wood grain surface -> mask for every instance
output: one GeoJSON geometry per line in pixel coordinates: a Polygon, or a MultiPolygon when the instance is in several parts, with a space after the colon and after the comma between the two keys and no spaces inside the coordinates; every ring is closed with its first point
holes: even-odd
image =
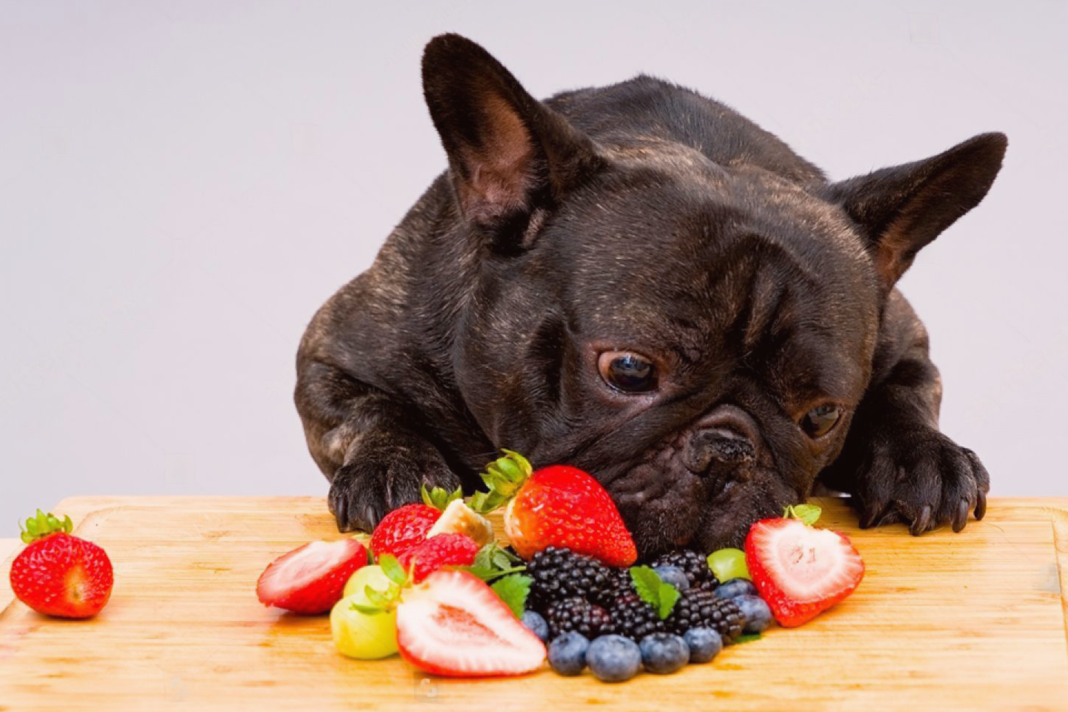
{"type": "Polygon", "coordinates": [[[69,498],[52,511],[69,514],[77,521],[77,533],[105,546],[115,565],[116,583],[111,604],[95,619],[84,623],[46,619],[11,598],[4,563],[0,585],[0,710],[354,710],[566,710],[593,704],[613,709],[844,710],[1068,710],[1068,610],[1060,593],[1068,589],[1068,499],[999,499],[991,502],[987,519],[955,535],[946,529],[913,539],[900,525],[860,532],[853,517],[838,501],[824,501],[824,524],[849,533],[867,563],[867,577],[852,598],[800,629],[771,629],[761,640],[725,649],[713,664],[689,667],[672,676],[643,675],[622,685],[600,684],[589,675],[563,679],[546,670],[518,679],[464,681],[426,676],[397,658],[374,662],[351,661],[334,652],[327,617],[296,617],[262,607],[253,595],[256,579],[269,560],[310,539],[338,537],[322,499],[305,497],[249,498],[69,498]]]}

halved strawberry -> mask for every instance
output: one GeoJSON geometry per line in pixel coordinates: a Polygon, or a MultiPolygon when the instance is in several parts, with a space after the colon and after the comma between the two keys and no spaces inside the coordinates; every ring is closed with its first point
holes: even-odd
{"type": "Polygon", "coordinates": [[[546,656],[546,648],[539,638],[520,623],[511,610],[484,582],[468,572],[456,570],[439,570],[429,575],[424,583],[404,592],[397,608],[397,643],[401,656],[420,669],[434,674],[462,677],[522,675],[540,667],[546,656]]]}
{"type": "Polygon", "coordinates": [[[398,558],[399,562],[405,570],[413,565],[412,580],[417,583],[422,581],[431,573],[445,566],[467,566],[472,565],[480,546],[469,537],[463,534],[450,533],[433,536],[405,550],[398,558]]]}
{"type": "Polygon", "coordinates": [[[367,551],[363,545],[355,539],[346,538],[331,542],[319,540],[308,543],[278,558],[269,565],[260,576],[257,585],[257,595],[260,601],[268,606],[274,606],[302,614],[316,614],[328,611],[342,596],[345,584],[353,573],[368,562],[367,551]]]}
{"type": "Polygon", "coordinates": [[[458,489],[450,493],[437,486],[429,491],[423,485],[421,492],[423,502],[405,505],[386,514],[375,529],[370,540],[370,548],[376,558],[388,553],[398,557],[407,549],[425,540],[430,530],[442,515],[443,510],[452,502],[462,498],[462,490],[458,489]]]}
{"type": "Polygon", "coordinates": [[[860,556],[847,537],[835,531],[811,527],[796,518],[776,518],[759,521],[751,527],[746,543],[746,562],[753,581],[780,625],[787,627],[799,626],[836,604],[852,593],[863,578],[865,568],[860,556]]]}

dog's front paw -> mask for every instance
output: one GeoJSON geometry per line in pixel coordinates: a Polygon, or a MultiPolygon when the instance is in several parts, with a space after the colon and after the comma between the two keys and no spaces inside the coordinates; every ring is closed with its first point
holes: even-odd
{"type": "Polygon", "coordinates": [[[425,484],[428,488],[439,486],[451,491],[460,486],[460,479],[449,468],[436,448],[423,440],[385,435],[369,435],[360,442],[359,449],[350,462],[337,470],[332,481],[328,498],[329,507],[335,518],[340,532],[359,530],[370,532],[387,513],[400,506],[421,500],[421,487],[425,484]]]}
{"type": "Polygon", "coordinates": [[[874,438],[870,443],[866,459],[859,474],[856,495],[862,529],[897,522],[908,524],[914,536],[949,523],[955,532],[961,531],[967,523],[969,512],[973,510],[977,520],[984,516],[989,482],[988,473],[974,452],[960,446],[938,431],[925,426],[897,431],[889,438],[874,438]]]}

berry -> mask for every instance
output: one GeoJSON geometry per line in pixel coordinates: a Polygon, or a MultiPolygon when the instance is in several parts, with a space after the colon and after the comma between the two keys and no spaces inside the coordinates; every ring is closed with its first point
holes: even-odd
{"type": "Polygon", "coordinates": [[[757,595],[757,588],[750,580],[742,578],[736,578],[728,581],[720,585],[715,591],[716,596],[723,598],[733,598],[744,595],[757,595]]]}
{"type": "Polygon", "coordinates": [[[346,583],[355,571],[367,564],[367,551],[361,543],[351,538],[345,538],[333,542],[313,541],[281,556],[268,565],[257,581],[257,596],[264,605],[277,607],[301,614],[316,614],[328,611],[341,599],[346,583]]]}
{"type": "Polygon", "coordinates": [[[554,639],[563,633],[571,631],[576,631],[591,639],[603,634],[611,632],[613,627],[613,619],[605,609],[580,597],[573,597],[558,601],[550,605],[546,612],[546,616],[550,632],[550,637],[554,639]]]}
{"type": "Polygon", "coordinates": [[[691,588],[696,588],[710,581],[715,585],[714,577],[704,556],[690,550],[680,550],[661,555],[652,564],[654,568],[662,566],[675,566],[683,571],[691,588]]]}
{"type": "Polygon", "coordinates": [[[629,566],[637,559],[637,552],[634,542],[609,494],[596,479],[579,469],[563,465],[553,465],[533,472],[530,463],[519,454],[505,450],[506,455],[490,464],[483,478],[490,491],[476,493],[471,502],[473,509],[483,514],[507,503],[504,515],[504,528],[510,542],[521,557],[527,559],[549,546],[566,547],[579,554],[591,556],[610,566],[629,566]]]}
{"type": "Polygon", "coordinates": [[[548,660],[552,669],[560,675],[565,676],[574,676],[580,674],[586,665],[586,654],[590,644],[589,640],[579,632],[572,631],[555,638],[550,644],[548,650],[548,660]]]}
{"type": "Polygon", "coordinates": [[[718,581],[725,581],[737,578],[751,579],[746,562],[746,553],[736,548],[728,548],[715,551],[707,557],[707,565],[711,570],[718,581]]]}
{"type": "Polygon", "coordinates": [[[418,503],[405,505],[386,514],[375,529],[370,540],[370,548],[376,558],[388,554],[399,557],[408,549],[424,541],[428,532],[441,516],[441,511],[425,504],[418,503]]]}
{"type": "Polygon", "coordinates": [[[683,637],[690,649],[690,663],[708,663],[719,653],[723,646],[722,636],[713,628],[698,627],[687,630],[683,637]]]}
{"type": "Polygon", "coordinates": [[[365,613],[354,609],[352,604],[369,605],[365,592],[360,591],[342,599],[334,605],[330,615],[331,631],[334,642],[339,652],[346,656],[358,659],[379,659],[397,653],[396,632],[396,609],[374,613],[365,613]]]}
{"type": "Polygon", "coordinates": [[[519,675],[531,672],[541,665],[546,655],[545,645],[515,617],[510,608],[482,581],[466,571],[442,569],[430,574],[423,583],[403,592],[397,608],[397,644],[402,657],[420,669],[433,674],[462,677],[519,675]]]}
{"type": "Polygon", "coordinates": [[[677,590],[682,591],[687,590],[690,586],[689,579],[684,571],[677,566],[668,564],[663,564],[657,566],[653,569],[664,582],[674,586],[677,590]]]}
{"type": "Polygon", "coordinates": [[[528,610],[524,612],[521,620],[524,626],[536,635],[543,643],[548,642],[550,633],[548,624],[542,615],[532,610],[528,610]]]}
{"type": "Polygon", "coordinates": [[[739,608],[745,618],[746,622],[743,632],[747,634],[761,633],[769,627],[772,619],[770,608],[764,600],[754,595],[740,595],[732,599],[739,608]]]}
{"type": "Polygon", "coordinates": [[[729,599],[717,598],[712,591],[693,589],[681,593],[671,613],[664,622],[666,630],[681,635],[694,627],[706,627],[715,629],[721,635],[725,642],[732,642],[740,636],[746,622],[738,606],[729,599]]]}
{"type": "Polygon", "coordinates": [[[635,593],[632,579],[628,568],[608,568],[607,581],[599,593],[593,597],[593,601],[609,609],[613,607],[616,600],[622,596],[635,593]]]}
{"type": "Polygon", "coordinates": [[[663,623],[653,608],[632,591],[617,598],[610,609],[614,632],[637,641],[654,632],[659,632],[663,630],[663,623]]]}
{"type": "Polygon", "coordinates": [[[10,571],[10,582],[12,590],[18,599],[39,613],[56,617],[80,619],[95,616],[109,601],[114,579],[112,564],[104,550],[96,544],[71,535],[73,524],[68,516],[62,521],[50,513],[46,514],[38,510],[36,516],[28,519],[21,539],[29,545],[13,560],[10,571]]]}
{"type": "Polygon", "coordinates": [[[759,521],[751,527],[746,542],[748,566],[754,583],[778,622],[787,627],[800,625],[849,596],[863,578],[865,568],[860,556],[847,537],[831,530],[814,528],[796,519],[779,518],[759,521]]]}
{"type": "Polygon", "coordinates": [[[532,578],[529,605],[536,610],[545,611],[551,603],[566,598],[578,596],[592,600],[597,599],[610,581],[610,570],[594,558],[573,553],[568,549],[549,546],[542,551],[535,553],[528,563],[526,574],[532,578]]]}
{"type": "Polygon", "coordinates": [[[593,640],[586,652],[586,662],[595,677],[604,682],[622,682],[630,679],[638,673],[642,663],[642,656],[638,644],[628,638],[618,635],[605,635],[593,640]]]}
{"type": "Polygon", "coordinates": [[[428,575],[444,566],[471,566],[480,547],[469,537],[462,534],[441,534],[425,540],[418,544],[407,549],[397,559],[405,571],[414,564],[412,578],[415,583],[423,581],[428,575]]]}
{"type": "Polygon", "coordinates": [[[689,662],[690,654],[688,644],[681,636],[667,633],[653,633],[643,638],[639,645],[642,661],[647,671],[656,674],[670,674],[679,670],[689,662]]]}

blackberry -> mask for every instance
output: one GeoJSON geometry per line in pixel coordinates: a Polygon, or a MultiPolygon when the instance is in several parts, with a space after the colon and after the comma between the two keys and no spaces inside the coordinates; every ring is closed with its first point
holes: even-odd
{"type": "Polygon", "coordinates": [[[701,627],[711,628],[719,632],[725,642],[732,642],[740,636],[746,623],[743,613],[734,601],[716,597],[712,591],[700,589],[689,589],[681,594],[671,613],[664,622],[666,630],[682,635],[692,628],[701,627]]]}
{"type": "Polygon", "coordinates": [[[550,641],[566,632],[575,631],[589,639],[593,639],[603,634],[610,633],[613,625],[612,618],[606,610],[579,597],[571,597],[554,602],[547,609],[546,616],[550,631],[550,641]]]}
{"type": "Polygon", "coordinates": [[[548,547],[534,555],[528,563],[526,573],[532,580],[528,603],[533,609],[545,613],[552,604],[567,598],[578,597],[594,600],[599,598],[602,590],[609,581],[610,569],[593,558],[577,554],[566,548],[548,547]]]}
{"type": "Polygon", "coordinates": [[[614,602],[610,609],[614,632],[638,642],[651,633],[664,631],[663,622],[653,608],[632,591],[619,596],[614,602]]]}
{"type": "Polygon", "coordinates": [[[593,601],[610,610],[614,607],[615,601],[622,596],[635,593],[631,577],[628,568],[608,568],[607,573],[607,580],[599,592],[592,597],[593,601]]]}
{"type": "Polygon", "coordinates": [[[709,566],[705,557],[691,550],[679,550],[661,555],[651,565],[655,567],[665,565],[677,566],[685,573],[691,588],[700,588],[708,590],[714,589],[718,584],[709,566]]]}

